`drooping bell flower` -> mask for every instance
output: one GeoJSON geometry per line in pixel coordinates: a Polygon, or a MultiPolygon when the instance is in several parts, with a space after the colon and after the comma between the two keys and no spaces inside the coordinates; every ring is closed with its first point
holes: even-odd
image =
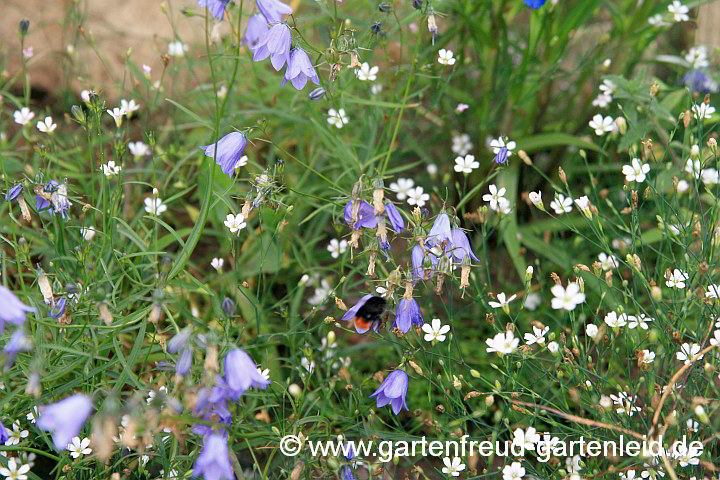
{"type": "Polygon", "coordinates": [[[226,7],[230,0],[197,0],[197,7],[208,7],[208,9],[211,13],[212,17],[218,19],[222,20],[224,17],[224,12],[226,7]]]}
{"type": "Polygon", "coordinates": [[[0,444],[4,444],[9,438],[9,434],[1,421],[0,423],[0,444]]]}
{"type": "Polygon", "coordinates": [[[35,188],[36,196],[36,210],[39,212],[52,208],[50,213],[55,214],[59,214],[65,219],[67,218],[69,209],[72,204],[68,199],[68,189],[66,184],[61,184],[54,180],[50,180],[44,187],[39,185],[35,188]]]}
{"type": "Polygon", "coordinates": [[[436,217],[432,227],[427,237],[427,243],[433,246],[441,245],[446,241],[450,243],[452,242],[452,236],[449,215],[442,213],[436,217]]]}
{"type": "Polygon", "coordinates": [[[265,18],[268,24],[272,24],[279,23],[283,20],[283,16],[292,14],[293,11],[291,7],[277,0],[256,0],[256,4],[258,9],[265,18]]]}
{"type": "Polygon", "coordinates": [[[54,404],[49,405],[39,408],[40,414],[36,422],[36,426],[42,430],[51,432],[54,446],[58,451],[62,451],[81,430],[92,410],[92,401],[88,396],[81,394],[77,394],[66,398],[54,404]]]}
{"type": "Polygon", "coordinates": [[[0,285],[0,305],[3,305],[0,309],[0,334],[4,333],[4,327],[6,323],[18,326],[22,325],[25,321],[27,312],[34,313],[37,309],[27,306],[20,301],[10,290],[5,287],[0,285]]]}
{"type": "Polygon", "coordinates": [[[251,387],[259,389],[266,389],[272,382],[264,378],[257,370],[257,366],[250,356],[244,351],[240,349],[236,349],[231,351],[226,355],[224,363],[224,374],[223,378],[229,389],[236,393],[243,393],[251,387]]]}
{"type": "Polygon", "coordinates": [[[176,374],[183,376],[187,375],[188,372],[192,365],[192,348],[185,348],[180,351],[180,355],[176,363],[176,374]]]}
{"type": "MultiPolygon", "coordinates": [[[[205,421],[217,424],[215,428],[220,428],[223,432],[225,427],[232,425],[232,415],[227,406],[227,401],[215,388],[211,389],[204,388],[198,392],[193,413],[196,417],[203,418],[205,421]]],[[[192,429],[193,433],[199,434],[205,436],[210,435],[213,431],[213,426],[198,423],[193,425],[192,429]]]]}
{"type": "Polygon", "coordinates": [[[252,51],[258,44],[261,38],[262,38],[267,34],[269,27],[265,18],[260,14],[256,14],[251,16],[248,22],[244,37],[244,43],[252,51]]]}
{"type": "Polygon", "coordinates": [[[61,297],[55,304],[51,309],[49,314],[51,318],[57,319],[61,318],[65,313],[66,305],[67,301],[65,297],[61,297]]]}
{"type": "Polygon", "coordinates": [[[271,62],[276,71],[279,71],[289,60],[292,37],[290,29],[286,24],[281,23],[277,23],[270,28],[265,36],[259,40],[253,52],[253,61],[261,61],[269,57],[271,58],[271,62]]]}
{"type": "Polygon", "coordinates": [[[507,147],[503,147],[505,146],[499,148],[494,160],[496,164],[504,164],[507,162],[508,156],[508,151],[507,147]]]}
{"type": "Polygon", "coordinates": [[[406,373],[402,370],[393,370],[386,378],[380,386],[369,398],[376,398],[376,405],[378,408],[391,404],[394,415],[398,415],[403,409],[409,410],[406,401],[406,397],[408,390],[409,379],[406,373]]]}
{"type": "Polygon", "coordinates": [[[546,0],[524,0],[525,5],[533,9],[538,9],[542,7],[546,2],[546,0]]]}
{"type": "Polygon", "coordinates": [[[206,157],[215,158],[216,164],[221,166],[223,172],[232,178],[237,162],[243,157],[247,142],[246,136],[241,132],[231,132],[223,137],[214,144],[199,147],[204,151],[206,157]],[[217,153],[215,152],[217,145],[217,153]]]}
{"type": "Polygon", "coordinates": [[[412,269],[412,276],[413,280],[416,280],[424,278],[424,265],[425,255],[423,247],[420,245],[415,245],[412,249],[411,253],[412,269]]]}
{"type": "Polygon", "coordinates": [[[213,433],[205,437],[203,447],[193,466],[192,478],[196,478],[202,475],[205,480],[231,480],[235,479],[229,457],[228,448],[228,440],[226,434],[225,436],[213,433]]]}
{"type": "Polygon", "coordinates": [[[424,317],[415,299],[407,299],[403,298],[399,302],[396,309],[396,313],[393,326],[398,328],[401,332],[406,333],[410,330],[413,325],[418,326],[422,326],[424,323],[424,317]]]}
{"type": "Polygon", "coordinates": [[[303,49],[296,47],[291,51],[286,71],[281,85],[285,85],[287,82],[291,82],[294,88],[301,91],[306,85],[309,79],[316,85],[320,84],[318,76],[307,54],[303,49]]]}
{"type": "Polygon", "coordinates": [[[374,208],[368,203],[366,201],[360,200],[355,223],[356,224],[352,225],[352,220],[353,202],[351,201],[347,203],[344,209],[344,219],[346,223],[356,230],[363,228],[376,228],[377,224],[377,218],[374,212],[374,208]]]}
{"type": "Polygon", "coordinates": [[[13,333],[10,339],[3,349],[3,352],[6,356],[6,367],[9,367],[13,365],[16,355],[21,352],[26,352],[30,350],[32,345],[31,341],[26,337],[22,328],[18,328],[13,333]]]}
{"type": "Polygon", "coordinates": [[[451,253],[452,255],[457,261],[462,263],[466,256],[469,256],[472,260],[479,261],[473,251],[468,238],[464,231],[458,228],[456,228],[451,230],[452,236],[451,242],[453,246],[451,253]]]}
{"type": "Polygon", "coordinates": [[[390,222],[394,230],[398,233],[404,231],[404,220],[402,216],[397,208],[394,204],[387,202],[385,205],[385,211],[390,222]]]}
{"type": "Polygon", "coordinates": [[[8,190],[5,196],[5,201],[17,201],[22,213],[23,218],[28,222],[32,220],[30,212],[24,197],[22,193],[23,193],[24,188],[22,184],[17,184],[8,190]]]}

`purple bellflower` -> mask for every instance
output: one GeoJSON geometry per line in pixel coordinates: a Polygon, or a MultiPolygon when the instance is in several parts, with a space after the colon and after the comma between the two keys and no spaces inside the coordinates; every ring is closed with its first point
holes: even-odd
{"type": "Polygon", "coordinates": [[[222,20],[224,17],[224,12],[226,7],[230,0],[197,0],[197,7],[208,7],[208,9],[211,13],[212,17],[218,19],[222,20]]]}
{"type": "MultiPolygon", "coordinates": [[[[216,387],[212,389],[203,389],[198,393],[196,401],[195,408],[193,412],[195,416],[203,418],[207,422],[219,424],[224,427],[232,425],[232,415],[227,406],[227,401],[216,387]]],[[[213,431],[213,427],[205,424],[194,424],[192,428],[193,433],[199,434],[205,436],[210,435],[213,431]]]]}
{"type": "Polygon", "coordinates": [[[55,304],[51,309],[49,314],[51,318],[57,319],[61,318],[65,313],[66,305],[67,301],[65,297],[61,297],[55,304]]]}
{"type": "Polygon", "coordinates": [[[44,406],[39,409],[40,414],[36,422],[37,427],[45,431],[51,432],[55,448],[61,452],[81,430],[85,422],[92,411],[92,401],[88,396],[81,394],[77,394],[66,398],[54,404],[44,406]]]}
{"type": "MultiPolygon", "coordinates": [[[[376,228],[378,220],[373,206],[365,201],[359,201],[360,205],[358,211],[355,225],[350,227],[356,230],[363,228],[376,228]]],[[[393,229],[397,232],[402,232],[404,229],[404,219],[395,205],[391,203],[387,202],[385,206],[387,217],[393,229]]],[[[352,200],[344,206],[344,219],[347,224],[351,224],[352,218],[352,200]]]]}
{"type": "MultiPolygon", "coordinates": [[[[357,303],[346,312],[341,319],[343,321],[351,321],[357,317],[357,313],[365,304],[370,298],[375,296],[371,294],[367,294],[359,299],[357,303]]],[[[357,322],[355,323],[356,333],[363,334],[370,330],[371,328],[376,331],[378,324],[374,322],[366,328],[362,328],[357,322]]]]}
{"type": "Polygon", "coordinates": [[[0,444],[4,444],[9,438],[9,435],[6,429],[2,423],[0,421],[0,444]]]}
{"type": "Polygon", "coordinates": [[[6,363],[6,367],[10,367],[14,362],[16,355],[21,352],[26,352],[30,350],[32,345],[30,341],[26,336],[22,328],[18,328],[13,333],[10,339],[3,349],[3,353],[5,353],[7,357],[6,363]]]}
{"type": "Polygon", "coordinates": [[[397,208],[394,204],[387,202],[389,203],[385,203],[385,210],[388,218],[394,230],[399,233],[404,230],[404,220],[402,216],[397,208]]]}
{"type": "Polygon", "coordinates": [[[424,278],[424,265],[425,255],[423,247],[420,245],[415,245],[412,249],[411,253],[412,269],[412,276],[413,280],[424,278]]]}
{"type": "Polygon", "coordinates": [[[242,394],[251,387],[258,389],[265,389],[271,384],[271,380],[266,380],[257,370],[256,364],[246,352],[240,349],[236,349],[231,351],[226,355],[224,363],[224,380],[228,388],[234,392],[242,394]]]}
{"type": "Polygon", "coordinates": [[[407,374],[402,370],[393,370],[387,377],[380,386],[369,398],[376,398],[376,404],[378,408],[383,407],[388,404],[391,404],[393,412],[397,416],[403,408],[409,410],[406,403],[406,398],[409,380],[407,374]]]}
{"type": "Polygon", "coordinates": [[[222,172],[231,177],[234,172],[236,164],[242,157],[247,144],[247,137],[241,132],[232,132],[222,137],[216,144],[199,147],[204,151],[206,157],[215,158],[216,164],[221,166],[222,172]]]}
{"type": "Polygon", "coordinates": [[[36,197],[36,210],[39,212],[52,208],[50,213],[55,214],[60,214],[65,220],[68,216],[68,211],[72,203],[67,199],[68,189],[66,184],[61,184],[54,180],[50,180],[44,187],[44,192],[50,194],[51,198],[50,201],[38,195],[36,197]]]}
{"type": "Polygon", "coordinates": [[[266,23],[271,24],[280,23],[282,20],[284,15],[290,15],[293,11],[291,7],[277,0],[256,0],[256,4],[258,9],[266,19],[266,23]]]}
{"type": "Polygon", "coordinates": [[[356,480],[356,478],[350,466],[344,465],[341,470],[341,479],[344,480],[356,480]]]}
{"type": "Polygon", "coordinates": [[[697,92],[705,94],[709,93],[713,93],[717,91],[717,84],[703,72],[698,70],[691,70],[683,76],[683,84],[694,92],[697,92]]]}
{"type": "Polygon", "coordinates": [[[192,364],[192,349],[188,348],[184,348],[180,353],[180,355],[176,363],[176,371],[177,375],[186,376],[192,364]]]}
{"type": "Polygon", "coordinates": [[[507,162],[508,156],[508,149],[505,147],[501,147],[495,157],[494,160],[496,164],[504,164],[507,162]]]}
{"type": "Polygon", "coordinates": [[[248,46],[252,50],[256,47],[260,40],[262,38],[266,35],[269,29],[267,22],[263,15],[259,14],[252,15],[248,21],[248,22],[244,37],[244,44],[248,46]]]}
{"type": "Polygon", "coordinates": [[[472,260],[479,261],[473,251],[468,238],[464,231],[458,228],[452,229],[452,244],[454,248],[451,251],[453,257],[460,262],[464,260],[466,256],[469,256],[472,260]]]}
{"type": "Polygon", "coordinates": [[[428,232],[427,243],[433,246],[440,245],[446,241],[450,243],[452,242],[452,236],[449,215],[442,213],[437,216],[429,233],[428,232]]]}
{"type": "Polygon", "coordinates": [[[191,332],[191,328],[186,328],[179,332],[178,334],[174,335],[168,343],[167,348],[168,352],[174,354],[181,350],[183,348],[185,348],[190,338],[191,332]]]}
{"type": "Polygon", "coordinates": [[[19,326],[25,322],[27,312],[36,312],[35,308],[29,307],[22,303],[10,290],[3,286],[0,286],[0,305],[2,305],[2,309],[0,309],[0,333],[4,333],[4,325],[7,323],[19,326]]]}
{"type": "Polygon", "coordinates": [[[292,40],[290,28],[285,24],[277,23],[270,28],[265,36],[259,40],[253,52],[253,61],[261,61],[269,57],[271,58],[271,63],[277,72],[288,62],[292,40]]]}
{"type": "Polygon", "coordinates": [[[196,478],[202,474],[204,480],[232,480],[235,478],[229,458],[227,437],[217,434],[210,434],[204,438],[204,444],[200,453],[193,466],[193,472],[192,477],[196,478]]]}
{"type": "Polygon", "coordinates": [[[21,184],[16,184],[16,185],[9,189],[5,196],[5,201],[12,201],[18,198],[22,193],[24,189],[23,185],[21,184]]]}
{"type": "Polygon", "coordinates": [[[310,79],[316,86],[320,84],[318,76],[307,54],[303,49],[296,47],[291,51],[286,71],[281,85],[285,85],[288,81],[292,83],[293,87],[298,90],[302,90],[310,79]]]}
{"type": "Polygon", "coordinates": [[[546,0],[524,0],[525,5],[533,9],[538,9],[542,7],[546,2],[546,0]]]}
{"type": "Polygon", "coordinates": [[[403,333],[407,333],[411,329],[412,325],[421,326],[424,324],[424,317],[415,299],[407,300],[403,298],[399,302],[396,309],[396,313],[393,326],[399,328],[403,333]]]}

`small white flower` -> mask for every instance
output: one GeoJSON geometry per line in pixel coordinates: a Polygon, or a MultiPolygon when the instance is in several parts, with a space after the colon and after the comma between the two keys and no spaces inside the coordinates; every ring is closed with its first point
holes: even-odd
{"type": "MultiPolygon", "coordinates": [[[[681,347],[680,351],[676,352],[676,358],[681,361],[684,361],[684,364],[687,365],[691,363],[691,359],[700,352],[701,348],[700,345],[693,343],[692,345],[688,343],[684,343],[681,347]]],[[[704,354],[697,359],[698,360],[702,359],[704,354]]]]}
{"type": "Polygon", "coordinates": [[[6,429],[8,434],[8,438],[5,442],[5,446],[18,445],[22,439],[27,438],[29,434],[28,430],[22,430],[18,421],[12,423],[12,430],[6,429]]]}
{"type": "Polygon", "coordinates": [[[615,311],[611,311],[604,317],[604,321],[609,327],[614,328],[618,328],[627,325],[628,315],[622,312],[619,316],[615,311]]]}
{"type": "Polygon", "coordinates": [[[686,162],[686,165],[684,171],[695,177],[696,179],[700,177],[701,173],[701,165],[700,160],[694,160],[689,158],[686,162]]]}
{"type": "Polygon", "coordinates": [[[408,193],[414,186],[414,180],[409,178],[398,178],[397,182],[390,183],[389,189],[396,193],[397,200],[404,200],[408,197],[408,193]]]}
{"type": "Polygon", "coordinates": [[[506,137],[501,136],[496,139],[491,139],[490,146],[494,154],[497,155],[503,147],[507,149],[507,154],[508,158],[512,156],[513,151],[516,147],[516,141],[511,141],[506,137]]]}
{"type": "Polygon", "coordinates": [[[148,145],[140,141],[135,142],[128,142],[128,148],[132,154],[136,157],[140,157],[150,155],[151,151],[148,145]]]}
{"type": "Polygon", "coordinates": [[[468,105],[464,103],[458,103],[458,104],[455,109],[455,110],[457,113],[461,113],[469,109],[469,105],[468,105]]]}
{"type": "Polygon", "coordinates": [[[596,135],[601,136],[605,134],[614,130],[615,126],[614,119],[610,116],[604,117],[600,114],[596,114],[589,123],[589,126],[595,130],[596,135]]]}
{"type": "Polygon", "coordinates": [[[446,335],[450,330],[450,325],[442,325],[441,320],[436,318],[432,320],[431,324],[426,323],[422,325],[422,331],[425,332],[424,339],[425,341],[430,342],[435,341],[442,342],[446,339],[446,335]]]}
{"type": "Polygon", "coordinates": [[[551,303],[552,309],[559,310],[561,309],[571,311],[581,304],[585,301],[585,295],[580,290],[578,283],[570,282],[565,289],[562,285],[555,285],[551,288],[551,292],[554,298],[552,299],[551,303]]]}
{"type": "Polygon", "coordinates": [[[216,94],[217,98],[222,100],[226,98],[228,91],[228,90],[227,86],[223,85],[217,90],[216,94]]]}
{"type": "Polygon", "coordinates": [[[720,345],[720,329],[714,331],[713,338],[711,338],[709,343],[712,345],[720,345]]]}
{"type": "Polygon", "coordinates": [[[519,480],[523,478],[526,472],[524,468],[522,467],[520,462],[512,462],[512,464],[504,467],[502,471],[503,475],[503,480],[519,480]]]}
{"type": "Polygon", "coordinates": [[[310,361],[307,357],[303,357],[301,360],[301,365],[307,372],[311,374],[314,370],[315,366],[315,361],[310,361]]]}
{"type": "Polygon", "coordinates": [[[662,14],[657,14],[648,18],[648,23],[653,26],[658,27],[663,26],[667,26],[671,25],[671,23],[666,21],[662,14]]]}
{"type": "Polygon", "coordinates": [[[542,304],[542,299],[540,295],[535,292],[531,292],[533,293],[528,294],[523,304],[523,308],[533,311],[542,304]]]}
{"type": "Polygon", "coordinates": [[[103,172],[106,177],[111,177],[119,174],[122,169],[121,165],[116,165],[114,161],[108,161],[107,164],[102,164],[101,168],[103,172]]]}
{"type": "Polygon", "coordinates": [[[592,212],[590,208],[590,202],[587,196],[582,196],[574,200],[574,202],[578,209],[588,218],[592,219],[592,212]]]}
{"type": "Polygon", "coordinates": [[[383,85],[378,83],[372,84],[370,90],[372,95],[377,95],[382,92],[383,88],[383,85]]]}
{"type": "Polygon", "coordinates": [[[493,308],[504,308],[508,306],[516,297],[516,295],[513,295],[508,298],[507,299],[505,293],[498,293],[497,296],[497,302],[493,301],[488,302],[489,306],[493,308]]]}
{"type": "Polygon", "coordinates": [[[571,212],[572,210],[573,199],[569,197],[566,197],[562,194],[558,193],[553,201],[550,203],[550,207],[554,210],[557,215],[562,215],[562,214],[571,212]]]}
{"type": "Polygon", "coordinates": [[[126,114],[129,119],[134,112],[139,110],[141,106],[132,99],[128,101],[124,99],[121,99],[121,108],[126,114]]]}
{"type": "Polygon", "coordinates": [[[613,99],[612,96],[602,93],[601,93],[592,101],[592,105],[601,108],[605,108],[611,103],[613,99]]]}
{"type": "Polygon", "coordinates": [[[238,161],[235,166],[235,167],[236,172],[238,170],[242,167],[246,166],[248,164],[248,160],[249,160],[247,155],[243,155],[238,161]]]}
{"type": "Polygon", "coordinates": [[[8,480],[27,480],[28,476],[26,475],[30,470],[30,465],[25,464],[18,466],[17,460],[11,457],[7,463],[7,467],[0,467],[0,475],[3,475],[8,480]]]}
{"type": "Polygon", "coordinates": [[[705,295],[706,298],[720,298],[720,285],[714,284],[716,285],[709,285],[707,288],[705,295]]]}
{"type": "Polygon", "coordinates": [[[227,214],[225,222],[224,220],[224,225],[229,229],[232,234],[234,234],[245,228],[246,224],[244,216],[241,214],[234,215],[232,214],[227,214]]]}
{"type": "Polygon", "coordinates": [[[604,79],[602,84],[599,86],[599,90],[604,94],[609,96],[613,94],[616,87],[616,86],[613,81],[612,81],[608,79],[604,79]]]}
{"type": "Polygon", "coordinates": [[[38,411],[37,407],[33,407],[30,412],[26,414],[26,418],[30,423],[35,424],[38,416],[38,411]]]}
{"type": "Polygon", "coordinates": [[[654,318],[648,317],[644,314],[640,314],[636,316],[628,316],[628,329],[634,329],[638,327],[646,331],[649,328],[648,323],[654,321],[654,318]]]}
{"type": "Polygon", "coordinates": [[[444,457],[443,462],[445,466],[442,468],[442,472],[447,475],[454,477],[460,476],[460,472],[464,470],[466,466],[461,461],[460,457],[454,457],[451,462],[450,457],[444,457]]]}
{"type": "Polygon", "coordinates": [[[338,239],[331,239],[329,244],[326,249],[331,253],[332,258],[337,258],[341,255],[347,250],[348,244],[347,240],[343,240],[339,241],[338,239]]]}
{"type": "Polygon", "coordinates": [[[95,229],[92,227],[88,227],[90,228],[82,228],[80,229],[80,233],[86,241],[90,241],[95,237],[96,233],[95,229]]]}
{"type": "Polygon", "coordinates": [[[479,168],[479,162],[475,161],[475,157],[472,155],[466,155],[464,158],[459,156],[455,160],[456,165],[454,166],[454,170],[459,173],[470,174],[474,169],[479,168]]]}
{"type": "Polygon", "coordinates": [[[559,345],[557,342],[553,341],[548,344],[548,350],[552,353],[557,353],[557,352],[559,349],[559,345]]]}
{"type": "Polygon", "coordinates": [[[221,274],[224,263],[224,259],[220,258],[213,258],[211,262],[211,266],[219,273],[221,274]]]}
{"type": "Polygon", "coordinates": [[[452,146],[451,148],[452,152],[460,156],[463,156],[467,154],[472,150],[473,146],[469,134],[460,134],[452,137],[452,146]]]}
{"type": "Polygon", "coordinates": [[[416,205],[419,207],[423,207],[430,197],[429,194],[425,193],[423,187],[419,186],[412,189],[408,190],[407,194],[408,198],[407,203],[410,205],[416,205]]]}
{"type": "Polygon", "coordinates": [[[514,352],[519,344],[519,339],[515,338],[513,332],[509,331],[497,334],[491,339],[486,339],[486,343],[489,347],[485,349],[489,353],[496,352],[500,355],[514,352]]]}
{"type": "Polygon", "coordinates": [[[540,191],[536,192],[529,192],[528,196],[530,200],[533,204],[534,205],[539,208],[544,205],[542,199],[542,195],[540,191]]]}
{"type": "Polygon", "coordinates": [[[256,367],[257,372],[266,380],[269,380],[269,376],[270,370],[266,368],[267,369],[263,369],[260,367],[256,367]]]}
{"type": "Polygon", "coordinates": [[[599,330],[597,326],[593,324],[589,324],[585,327],[586,335],[589,337],[595,339],[597,335],[599,330]]]}
{"type": "Polygon", "coordinates": [[[23,58],[27,60],[33,57],[34,53],[34,49],[32,46],[28,46],[30,47],[27,47],[22,50],[23,58]]]}
{"type": "Polygon", "coordinates": [[[358,79],[362,81],[376,81],[378,72],[380,68],[376,66],[370,67],[369,63],[365,62],[361,66],[360,68],[355,70],[355,73],[358,79]]]}
{"type": "Polygon", "coordinates": [[[83,438],[82,440],[77,436],[72,439],[72,443],[67,445],[67,450],[70,451],[70,455],[75,459],[83,456],[91,454],[93,449],[89,448],[90,440],[89,438],[83,438]]]}
{"type": "Polygon", "coordinates": [[[518,446],[522,446],[523,449],[527,451],[534,451],[536,447],[536,444],[540,442],[541,438],[534,427],[528,427],[527,430],[522,430],[521,428],[517,428],[513,433],[513,437],[512,444],[518,446]]]}
{"type": "Polygon", "coordinates": [[[26,124],[30,123],[35,116],[35,114],[26,107],[24,107],[20,110],[18,110],[13,113],[13,118],[15,123],[22,125],[26,125],[26,124]]]}
{"type": "Polygon", "coordinates": [[[699,120],[707,119],[711,119],[712,115],[715,111],[714,107],[703,102],[703,103],[692,105],[692,111],[695,118],[699,120]]]}
{"type": "Polygon", "coordinates": [[[606,271],[614,269],[618,267],[618,263],[617,258],[613,255],[608,255],[603,252],[598,255],[598,259],[604,272],[606,271]]]}
{"type": "Polygon", "coordinates": [[[655,353],[649,350],[645,349],[641,351],[643,352],[642,362],[645,364],[650,364],[654,362],[656,355],[655,353]]]}
{"type": "Polygon", "coordinates": [[[533,325],[533,334],[527,333],[523,334],[527,345],[531,345],[535,343],[541,344],[545,344],[545,336],[549,331],[549,327],[545,327],[541,329],[533,325]]]}
{"type": "Polygon", "coordinates": [[[650,167],[648,163],[643,164],[638,158],[633,158],[630,165],[624,165],[622,168],[622,172],[628,182],[634,182],[641,183],[645,181],[646,175],[649,171],[650,167]]]}
{"type": "Polygon", "coordinates": [[[173,56],[183,56],[189,49],[188,45],[180,41],[172,41],[174,42],[169,42],[168,47],[168,55],[173,56]]]}
{"type": "Polygon", "coordinates": [[[677,186],[676,190],[679,195],[688,191],[690,187],[689,183],[685,180],[679,180],[677,184],[677,186]]]}
{"type": "Polygon", "coordinates": [[[337,110],[333,108],[328,110],[328,116],[327,120],[330,125],[334,125],[338,129],[343,127],[346,124],[348,124],[349,120],[345,113],[344,109],[337,110]]]}
{"type": "Polygon", "coordinates": [[[632,417],[634,413],[642,411],[640,410],[642,409],[633,405],[637,397],[636,396],[632,396],[625,392],[619,391],[617,396],[611,394],[610,397],[613,403],[619,407],[616,410],[617,413],[624,413],[632,417]]]}
{"type": "Polygon", "coordinates": [[[36,126],[39,131],[45,133],[52,134],[56,130],[57,126],[53,121],[51,116],[46,116],[44,120],[37,122],[36,126]]]}
{"type": "Polygon", "coordinates": [[[499,190],[495,184],[490,184],[488,188],[489,188],[490,193],[483,196],[483,200],[489,203],[491,210],[498,211],[503,209],[509,206],[509,202],[504,196],[506,190],[503,186],[499,190]]]}
{"type": "Polygon", "coordinates": [[[714,185],[719,183],[720,179],[720,175],[717,169],[711,168],[701,170],[701,178],[703,183],[707,185],[714,185]]]}
{"type": "Polygon", "coordinates": [[[679,22],[688,21],[689,19],[688,12],[689,14],[689,8],[681,3],[680,1],[674,0],[667,8],[671,15],[672,15],[675,22],[679,22]]]}
{"type": "Polygon", "coordinates": [[[167,211],[167,207],[160,198],[155,198],[147,197],[144,201],[145,207],[145,211],[150,214],[158,216],[167,211]]]}
{"type": "Polygon", "coordinates": [[[666,282],[666,286],[670,288],[684,289],[686,285],[685,282],[690,277],[687,273],[682,271],[678,269],[674,269],[671,275],[667,278],[666,282]]]}
{"type": "Polygon", "coordinates": [[[152,68],[149,66],[145,64],[143,64],[142,67],[144,75],[146,78],[150,78],[152,72],[152,68]]]}
{"type": "Polygon", "coordinates": [[[111,110],[109,109],[108,108],[107,113],[111,116],[112,116],[115,122],[117,128],[120,128],[122,124],[123,118],[126,112],[120,108],[116,107],[111,110]]]}
{"type": "Polygon", "coordinates": [[[457,62],[453,55],[453,51],[444,49],[440,49],[438,53],[438,63],[445,65],[453,65],[457,62]]]}
{"type": "Polygon", "coordinates": [[[697,46],[689,49],[689,50],[685,56],[685,60],[690,64],[693,69],[701,69],[710,67],[708,49],[704,46],[697,46]]]}

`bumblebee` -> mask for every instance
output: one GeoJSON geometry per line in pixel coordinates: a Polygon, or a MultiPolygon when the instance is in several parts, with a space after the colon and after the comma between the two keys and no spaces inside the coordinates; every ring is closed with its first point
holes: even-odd
{"type": "Polygon", "coordinates": [[[372,328],[375,330],[381,321],[381,316],[385,310],[386,300],[377,296],[373,296],[366,301],[362,307],[358,310],[354,319],[356,330],[359,333],[365,333],[372,328]]]}

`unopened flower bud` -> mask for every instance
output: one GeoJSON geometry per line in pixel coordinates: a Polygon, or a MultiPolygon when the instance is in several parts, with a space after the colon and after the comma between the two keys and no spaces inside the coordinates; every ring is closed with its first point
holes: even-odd
{"type": "Polygon", "coordinates": [[[321,87],[318,87],[313,90],[308,94],[308,98],[311,100],[318,100],[322,98],[325,94],[325,89],[321,87]]]}
{"type": "Polygon", "coordinates": [[[378,10],[383,13],[388,13],[392,11],[392,7],[386,2],[381,2],[378,6],[378,10]]]}
{"type": "Polygon", "coordinates": [[[567,178],[565,173],[562,167],[558,167],[558,174],[561,181],[567,186],[567,178]]]}
{"type": "Polygon", "coordinates": [[[235,313],[236,309],[236,305],[234,301],[231,299],[227,297],[225,297],[222,302],[222,309],[226,316],[228,317],[232,317],[235,313]]]}
{"type": "Polygon", "coordinates": [[[428,17],[428,30],[432,35],[432,44],[434,45],[435,41],[435,37],[438,31],[438,28],[436,23],[435,16],[432,12],[428,17]]]}
{"type": "Polygon", "coordinates": [[[617,127],[620,134],[623,135],[627,132],[627,123],[624,117],[618,117],[615,119],[615,123],[617,127]]]}
{"type": "Polygon", "coordinates": [[[525,282],[530,282],[532,279],[532,275],[533,277],[534,270],[533,266],[529,266],[526,268],[525,277],[525,282]]]}
{"type": "Polygon", "coordinates": [[[27,35],[29,28],[30,24],[29,20],[25,19],[24,19],[19,22],[19,31],[22,36],[23,36],[27,35]]]}
{"type": "Polygon", "coordinates": [[[412,5],[416,10],[420,10],[421,9],[423,5],[423,1],[421,0],[412,0],[412,5]]]}
{"type": "Polygon", "coordinates": [[[707,145],[713,152],[714,153],[717,148],[717,141],[714,137],[710,137],[708,140],[707,145]]]}

